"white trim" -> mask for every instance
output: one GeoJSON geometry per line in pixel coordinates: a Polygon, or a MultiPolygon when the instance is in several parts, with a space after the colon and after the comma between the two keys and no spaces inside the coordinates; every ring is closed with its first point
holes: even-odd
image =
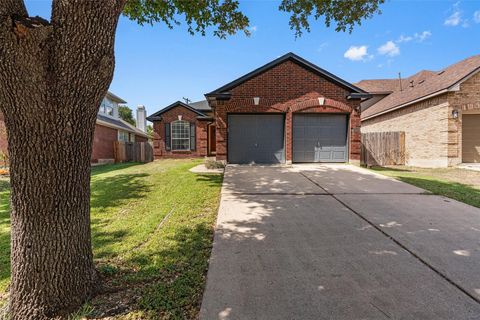
{"type": "MultiPolygon", "coordinates": [[[[171,151],[191,151],[191,123],[185,120],[176,120],[170,123],[170,137],[171,151]],[[188,124],[188,148],[186,149],[174,149],[173,146],[173,123],[184,122],[188,124]]],[[[183,140],[187,138],[185,138],[178,138],[175,140],[183,140]]]]}

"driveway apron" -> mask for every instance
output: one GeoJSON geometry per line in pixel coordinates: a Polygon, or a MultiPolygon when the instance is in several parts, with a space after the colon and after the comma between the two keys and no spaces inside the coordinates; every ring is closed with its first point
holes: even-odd
{"type": "Polygon", "coordinates": [[[480,225],[480,210],[440,197],[428,194],[424,190],[349,165],[307,165],[288,167],[229,166],[226,170],[212,253],[200,315],[201,319],[480,319],[479,245],[480,225]]]}

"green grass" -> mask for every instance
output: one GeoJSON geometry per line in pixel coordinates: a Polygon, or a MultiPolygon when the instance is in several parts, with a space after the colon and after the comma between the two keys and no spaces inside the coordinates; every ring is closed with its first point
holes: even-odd
{"type": "Polygon", "coordinates": [[[375,167],[371,170],[392,177],[396,179],[416,186],[432,192],[433,194],[445,196],[476,207],[480,207],[480,173],[456,168],[434,169],[428,169],[409,167],[375,167]],[[464,181],[468,183],[461,183],[464,181]]]}
{"type": "MultiPolygon", "coordinates": [[[[2,179],[0,182],[0,299],[1,301],[2,294],[6,289],[9,283],[10,275],[10,213],[9,199],[10,193],[9,184],[6,180],[2,179]]],[[[0,300],[0,306],[3,304],[0,300]]]]}
{"type": "MultiPolygon", "coordinates": [[[[196,317],[200,305],[212,243],[213,227],[216,216],[222,179],[222,175],[196,175],[187,170],[200,162],[200,160],[165,160],[147,164],[126,164],[101,166],[92,169],[91,196],[92,240],[96,265],[108,289],[89,302],[92,316],[100,316],[106,309],[118,308],[117,318],[166,319],[188,319],[196,317]]],[[[0,291],[6,289],[9,281],[9,232],[8,185],[1,186],[0,226],[1,233],[0,244],[0,291]]]]}

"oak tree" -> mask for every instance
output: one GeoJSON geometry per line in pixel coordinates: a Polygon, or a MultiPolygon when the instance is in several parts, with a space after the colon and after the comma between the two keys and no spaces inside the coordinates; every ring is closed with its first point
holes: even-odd
{"type": "MultiPolygon", "coordinates": [[[[115,32],[121,14],[141,24],[161,23],[171,28],[184,21],[190,34],[211,32],[220,39],[240,31],[248,34],[249,19],[240,11],[238,0],[53,0],[51,6],[51,18],[30,17],[22,0],[0,0],[0,111],[4,114],[8,137],[11,172],[11,262],[10,313],[12,319],[46,319],[67,314],[79,306],[95,291],[97,280],[92,257],[89,202],[90,194],[90,159],[97,111],[112,79],[115,64],[114,51],[115,32]]],[[[351,31],[354,26],[379,11],[379,5],[385,0],[282,0],[278,9],[290,13],[290,26],[298,37],[304,29],[308,31],[310,19],[323,18],[326,25],[335,24],[338,31],[351,31]]]]}

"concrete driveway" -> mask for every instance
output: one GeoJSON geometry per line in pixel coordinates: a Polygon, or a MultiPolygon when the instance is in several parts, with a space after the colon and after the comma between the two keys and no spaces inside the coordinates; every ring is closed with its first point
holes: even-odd
{"type": "Polygon", "coordinates": [[[432,195],[419,188],[349,165],[304,165],[289,167],[266,167],[230,166],[226,171],[214,243],[200,315],[200,319],[440,319],[480,319],[480,210],[446,198],[432,195]]]}

